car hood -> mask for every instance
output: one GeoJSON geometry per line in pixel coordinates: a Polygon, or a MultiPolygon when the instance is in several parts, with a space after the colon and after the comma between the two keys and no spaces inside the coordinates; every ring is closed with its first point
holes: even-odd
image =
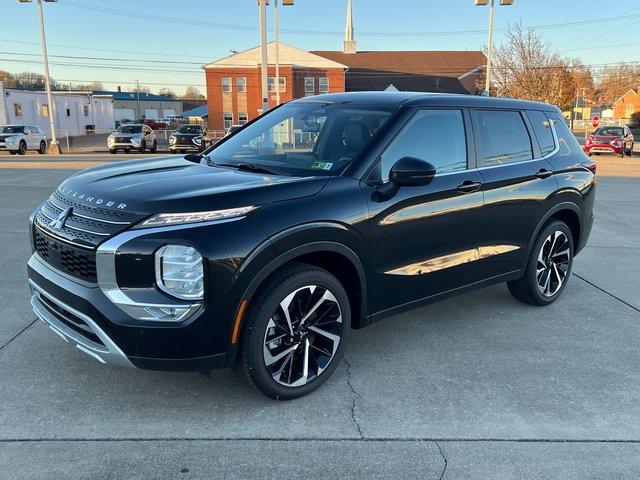
{"type": "Polygon", "coordinates": [[[112,163],[81,171],[63,182],[58,189],[60,193],[73,201],[102,208],[117,209],[141,214],[203,211],[269,203],[314,195],[322,189],[329,177],[296,177],[268,175],[222,167],[213,167],[192,163],[182,158],[169,157],[112,163]]]}
{"type": "Polygon", "coordinates": [[[138,136],[143,134],[141,133],[126,133],[114,132],[111,134],[113,137],[124,138],[130,138],[134,136],[138,136]]]}

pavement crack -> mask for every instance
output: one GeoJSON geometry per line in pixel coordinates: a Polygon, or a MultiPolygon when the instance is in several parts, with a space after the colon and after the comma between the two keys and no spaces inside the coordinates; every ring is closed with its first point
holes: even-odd
{"type": "Polygon", "coordinates": [[[35,323],[37,322],[37,319],[35,319],[26,326],[10,339],[4,344],[0,347],[0,351],[2,350],[15,340],[19,336],[23,333],[35,323]]]}
{"type": "Polygon", "coordinates": [[[437,447],[442,458],[444,462],[444,464],[442,472],[439,480],[443,480],[444,477],[448,466],[448,461],[446,457],[443,452],[442,448],[437,440],[434,440],[434,442],[437,447]]]}
{"type": "Polygon", "coordinates": [[[356,391],[353,386],[351,379],[351,365],[349,361],[343,355],[343,360],[346,365],[346,371],[347,383],[352,394],[352,398],[351,413],[352,420],[356,427],[360,438],[364,438],[364,436],[360,425],[356,417],[356,404],[357,400],[360,396],[356,391]]]}
{"type": "Polygon", "coordinates": [[[632,309],[640,313],[640,308],[637,307],[624,300],[610,292],[579,275],[574,272],[571,273],[575,276],[591,286],[620,302],[632,309]]]}

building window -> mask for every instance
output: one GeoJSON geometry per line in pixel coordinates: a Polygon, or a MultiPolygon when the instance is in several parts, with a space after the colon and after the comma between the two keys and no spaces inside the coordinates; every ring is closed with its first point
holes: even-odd
{"type": "Polygon", "coordinates": [[[88,105],[84,105],[83,108],[83,113],[85,117],[88,117],[89,115],[89,107],[88,105]]]}
{"type": "Polygon", "coordinates": [[[22,105],[19,103],[14,103],[13,108],[14,106],[14,115],[17,117],[21,117],[23,116],[22,105]]]}
{"type": "MultiPolygon", "coordinates": [[[[275,84],[275,77],[269,77],[268,80],[268,91],[270,92],[274,92],[276,91],[275,84]]],[[[285,92],[286,90],[286,77],[279,77],[279,82],[280,92],[285,92]]]]}
{"type": "Polygon", "coordinates": [[[246,77],[238,77],[237,80],[237,92],[246,92],[246,77]]]}
{"type": "Polygon", "coordinates": [[[71,117],[71,109],[68,107],[66,107],[66,117],[71,117]]]}
{"type": "Polygon", "coordinates": [[[225,92],[231,92],[232,90],[232,81],[231,77],[223,77],[222,80],[222,91],[225,92]]]}
{"type": "Polygon", "coordinates": [[[41,107],[41,115],[44,117],[49,117],[49,109],[48,104],[43,104],[41,107]]]}
{"type": "Polygon", "coordinates": [[[226,112],[223,114],[223,118],[224,128],[225,130],[229,129],[233,124],[233,114],[231,113],[226,112]]]}
{"type": "Polygon", "coordinates": [[[319,93],[328,93],[329,91],[329,81],[328,77],[321,77],[318,79],[319,85],[319,93]]]}
{"type": "Polygon", "coordinates": [[[304,82],[304,87],[305,95],[313,95],[315,92],[315,79],[312,77],[305,77],[304,82]]]}
{"type": "Polygon", "coordinates": [[[239,125],[243,125],[247,123],[248,121],[248,117],[247,113],[239,113],[238,116],[238,123],[239,125]]]}

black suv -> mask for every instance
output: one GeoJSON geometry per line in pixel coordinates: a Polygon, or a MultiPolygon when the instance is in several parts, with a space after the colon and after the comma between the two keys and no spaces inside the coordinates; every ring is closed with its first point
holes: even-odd
{"type": "Polygon", "coordinates": [[[557,300],[569,280],[574,256],[584,247],[592,226],[596,166],[582,151],[557,108],[545,104],[483,97],[408,93],[355,93],[325,95],[293,101],[264,114],[198,156],[112,163],[80,172],[67,179],[30,217],[34,253],[28,264],[33,310],[53,331],[99,362],[153,369],[204,371],[234,365],[247,380],[268,396],[287,400],[311,392],[332,374],[342,355],[350,330],[362,328],[384,317],[458,293],[505,281],[517,300],[543,306],[557,300]]]}
{"type": "Polygon", "coordinates": [[[169,151],[172,153],[201,152],[204,148],[203,135],[204,137],[204,131],[201,125],[190,124],[186,124],[178,127],[176,131],[169,137],[169,151]]]}

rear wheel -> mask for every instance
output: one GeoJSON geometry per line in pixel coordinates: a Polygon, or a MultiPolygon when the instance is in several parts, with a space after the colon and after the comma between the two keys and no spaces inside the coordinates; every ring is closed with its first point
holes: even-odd
{"type": "Polygon", "coordinates": [[[515,298],[525,303],[542,306],[550,304],[558,298],[564,289],[571,273],[574,251],[572,233],[566,224],[557,220],[549,223],[540,233],[533,247],[524,275],[521,279],[507,283],[508,289],[515,298]]]}
{"type": "Polygon", "coordinates": [[[238,368],[245,380],[269,397],[284,400],[296,398],[308,394],[323,384],[335,369],[341,358],[350,326],[350,310],[348,296],[342,284],[332,275],[323,269],[300,263],[292,263],[271,277],[260,289],[258,294],[252,299],[244,321],[240,345],[238,368]]]}
{"type": "Polygon", "coordinates": [[[117,153],[117,149],[109,149],[109,151],[111,154],[115,154],[117,153]]]}
{"type": "Polygon", "coordinates": [[[39,146],[38,153],[41,154],[45,154],[46,152],[46,143],[43,141],[41,141],[39,146]]]}
{"type": "Polygon", "coordinates": [[[23,141],[21,141],[19,145],[19,148],[17,152],[20,155],[25,155],[27,151],[27,146],[25,142],[23,141]]]}

